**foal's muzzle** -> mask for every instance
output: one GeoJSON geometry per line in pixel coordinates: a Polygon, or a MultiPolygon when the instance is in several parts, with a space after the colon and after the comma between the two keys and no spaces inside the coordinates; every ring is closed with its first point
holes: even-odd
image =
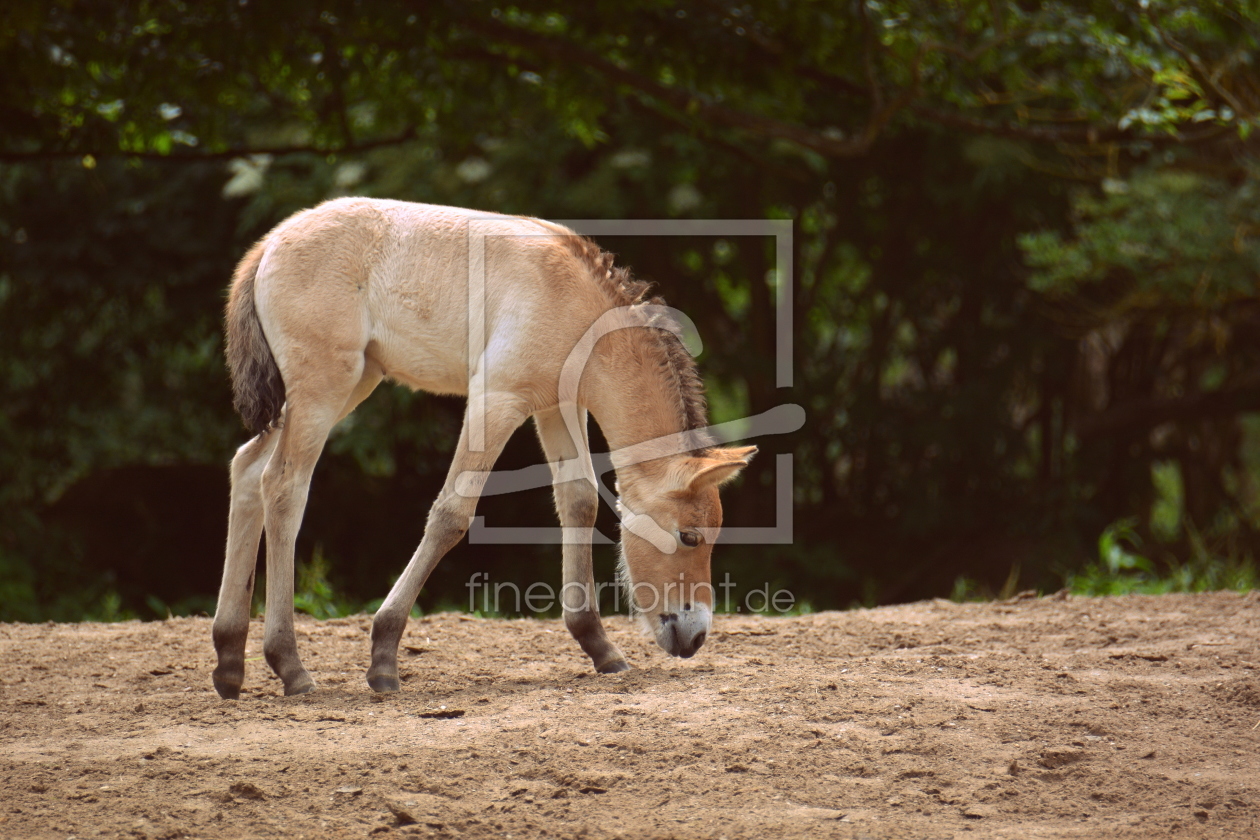
{"type": "Polygon", "coordinates": [[[707,605],[687,603],[675,610],[661,613],[656,616],[655,636],[660,647],[672,655],[683,658],[691,658],[703,644],[711,627],[711,610],[707,605]]]}

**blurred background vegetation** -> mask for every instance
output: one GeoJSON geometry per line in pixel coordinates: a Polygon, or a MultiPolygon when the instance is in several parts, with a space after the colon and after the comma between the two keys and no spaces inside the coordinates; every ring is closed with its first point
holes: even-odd
{"type": "MultiPolygon", "coordinates": [[[[799,433],[757,440],[764,454],[726,498],[728,523],[773,525],[775,454],[794,454],[794,544],[721,547],[714,566],[742,587],[788,587],[810,608],[1074,587],[1083,593],[1254,586],[1260,516],[1260,174],[1253,132],[1260,127],[1260,15],[1251,3],[1100,0],[1040,3],[972,0],[493,2],[9,0],[0,14],[0,620],[148,617],[213,609],[227,514],[227,461],[246,435],[231,409],[219,328],[224,290],[236,258],[285,215],[335,195],[362,194],[564,219],[769,218],[793,220],[794,386],[775,388],[773,240],[743,237],[620,238],[603,242],[697,322],[705,345],[699,361],[718,422],[794,402],[808,413],[799,433]]],[[[299,547],[303,608],[320,615],[372,605],[414,549],[459,428],[461,402],[383,388],[335,432],[317,473],[299,547]]],[[[559,581],[558,547],[463,544],[435,572],[421,606],[466,605],[472,572],[503,582],[559,581]]],[[[553,524],[548,491],[483,501],[487,525],[553,524]]],[[[540,460],[531,430],[521,430],[503,458],[509,468],[540,460]]],[[[599,574],[611,578],[612,550],[599,548],[599,574]]]]}

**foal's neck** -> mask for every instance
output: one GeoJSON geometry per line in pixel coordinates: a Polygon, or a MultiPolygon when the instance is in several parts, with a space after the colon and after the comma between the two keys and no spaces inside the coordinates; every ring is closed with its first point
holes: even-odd
{"type": "Polygon", "coordinates": [[[596,420],[613,453],[614,464],[618,463],[617,451],[663,438],[670,438],[660,455],[680,454],[707,444],[702,432],[691,435],[677,377],[674,372],[655,363],[653,355],[638,352],[627,344],[644,338],[636,335],[621,335],[621,341],[601,343],[593,359],[593,368],[583,382],[584,401],[596,420]]]}

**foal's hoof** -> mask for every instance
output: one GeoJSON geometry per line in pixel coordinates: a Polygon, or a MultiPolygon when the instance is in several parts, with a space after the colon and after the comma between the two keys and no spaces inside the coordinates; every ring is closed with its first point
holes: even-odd
{"type": "Polygon", "coordinates": [[[241,688],[239,684],[235,685],[230,685],[215,679],[214,684],[215,689],[221,699],[230,700],[239,700],[239,697],[241,688]]]}
{"type": "Polygon", "coordinates": [[[301,677],[295,680],[290,684],[285,684],[285,696],[293,696],[311,693],[315,691],[316,686],[312,678],[307,674],[303,674],[301,677]]]}
{"type": "Polygon", "coordinates": [[[220,674],[217,668],[212,677],[214,687],[219,696],[223,699],[230,700],[238,700],[243,680],[238,676],[228,677],[220,674]]]}
{"type": "Polygon", "coordinates": [[[624,658],[616,658],[596,667],[597,672],[603,674],[611,674],[618,673],[630,670],[632,668],[624,658]]]}
{"type": "Polygon", "coordinates": [[[367,681],[372,690],[378,693],[391,693],[400,691],[400,682],[397,676],[382,674],[368,675],[367,681]]]}

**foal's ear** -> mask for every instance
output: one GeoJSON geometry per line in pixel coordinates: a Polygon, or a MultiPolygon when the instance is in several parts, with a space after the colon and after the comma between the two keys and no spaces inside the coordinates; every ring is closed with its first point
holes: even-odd
{"type": "Polygon", "coordinates": [[[706,487],[718,487],[734,478],[741,470],[749,464],[757,450],[756,446],[724,448],[715,448],[707,451],[704,455],[687,458],[675,477],[675,491],[686,492],[695,492],[706,487]]]}
{"type": "Polygon", "coordinates": [[[735,461],[741,461],[745,466],[749,464],[754,456],[758,451],[758,447],[754,445],[739,447],[717,448],[708,449],[708,454],[717,458],[735,461]]]}

